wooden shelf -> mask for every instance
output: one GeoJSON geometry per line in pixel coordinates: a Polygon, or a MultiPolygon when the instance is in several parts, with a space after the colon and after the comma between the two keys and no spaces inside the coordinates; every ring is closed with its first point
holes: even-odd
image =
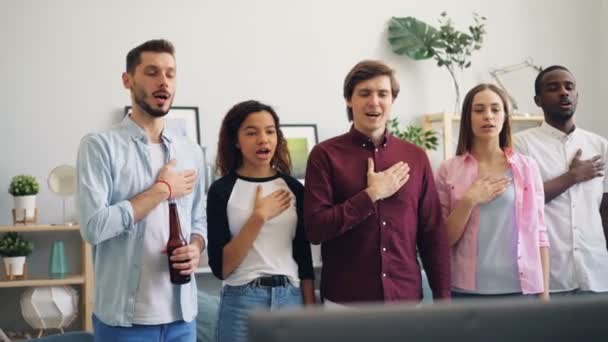
{"type": "MultiPolygon", "coordinates": [[[[442,127],[443,133],[442,135],[443,139],[443,156],[444,160],[454,156],[453,135],[453,128],[459,129],[459,124],[454,124],[460,121],[460,116],[444,112],[442,113],[423,114],[423,130],[429,130],[433,129],[433,124],[437,123],[442,127]]],[[[515,114],[511,114],[510,120],[513,124],[511,128],[513,135],[516,131],[515,125],[518,124],[525,126],[534,125],[540,125],[544,120],[544,116],[526,114],[522,113],[515,114]]],[[[458,138],[458,133],[456,133],[456,138],[458,138]]]]}
{"type": "Polygon", "coordinates": [[[74,275],[68,276],[62,279],[50,279],[46,278],[32,279],[20,280],[4,281],[0,281],[0,288],[26,287],[37,286],[48,286],[71,285],[77,285],[85,283],[85,277],[81,275],[74,275]]]}
{"type": "MultiPolygon", "coordinates": [[[[92,332],[93,328],[92,323],[93,297],[94,289],[93,284],[94,280],[92,258],[92,247],[81,238],[80,248],[81,268],[80,274],[74,274],[61,279],[51,279],[39,277],[33,277],[29,279],[8,281],[0,277],[0,289],[5,288],[20,288],[42,286],[76,285],[80,287],[81,292],[79,297],[81,310],[78,315],[82,317],[82,329],[87,331],[92,332]]],[[[78,224],[72,225],[33,224],[29,225],[19,224],[10,226],[0,226],[0,233],[5,233],[10,231],[14,231],[20,233],[45,233],[64,232],[79,233],[80,227],[78,224]]],[[[31,262],[48,262],[48,260],[32,260],[31,262]]]]}
{"type": "MultiPolygon", "coordinates": [[[[448,113],[437,113],[433,114],[424,114],[424,121],[430,123],[438,122],[442,122],[446,119],[454,121],[460,121],[460,115],[455,115],[448,113]]],[[[513,114],[509,117],[512,122],[544,122],[544,116],[535,115],[513,114]]]]}
{"type": "Polygon", "coordinates": [[[19,233],[26,232],[48,232],[71,231],[77,231],[80,229],[79,225],[74,225],[70,226],[64,225],[16,225],[12,226],[0,226],[0,233],[6,233],[4,232],[14,231],[19,233]]]}

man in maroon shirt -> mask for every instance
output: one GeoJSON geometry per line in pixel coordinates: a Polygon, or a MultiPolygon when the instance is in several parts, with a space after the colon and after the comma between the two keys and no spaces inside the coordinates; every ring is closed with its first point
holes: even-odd
{"type": "Polygon", "coordinates": [[[344,89],[348,118],[353,124],[349,132],[318,144],[311,152],[306,169],[304,209],[305,225],[309,240],[316,244],[322,243],[322,262],[321,294],[324,299],[338,303],[373,301],[419,301],[422,296],[421,273],[416,254],[417,245],[435,298],[448,298],[450,291],[450,267],[449,248],[431,168],[426,153],[416,146],[392,136],[385,127],[391,113],[392,104],[400,89],[392,69],[379,61],[363,61],[356,65],[345,78],[344,89]]]}

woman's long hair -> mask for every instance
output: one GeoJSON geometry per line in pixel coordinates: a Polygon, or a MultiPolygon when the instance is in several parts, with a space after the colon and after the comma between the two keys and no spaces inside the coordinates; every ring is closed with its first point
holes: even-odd
{"type": "Polygon", "coordinates": [[[461,115],[459,135],[458,143],[456,151],[456,155],[462,155],[471,151],[474,137],[471,120],[473,101],[476,94],[485,90],[490,90],[497,94],[501,98],[505,115],[502,129],[499,135],[499,144],[501,149],[510,148],[512,145],[510,121],[510,106],[506,94],[498,87],[492,84],[482,83],[469,90],[464,99],[461,115]]]}

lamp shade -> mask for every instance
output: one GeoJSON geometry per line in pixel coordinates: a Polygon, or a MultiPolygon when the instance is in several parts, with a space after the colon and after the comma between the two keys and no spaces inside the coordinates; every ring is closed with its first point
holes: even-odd
{"type": "Polygon", "coordinates": [[[72,287],[66,286],[56,286],[54,287],[38,287],[30,288],[23,292],[20,303],[22,314],[26,322],[34,329],[44,329],[53,328],[60,329],[69,326],[76,316],[78,311],[78,294],[72,287]]]}

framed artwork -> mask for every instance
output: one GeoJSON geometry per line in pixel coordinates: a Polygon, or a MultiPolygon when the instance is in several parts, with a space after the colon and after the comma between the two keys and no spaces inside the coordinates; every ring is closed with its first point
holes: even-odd
{"type": "Polygon", "coordinates": [[[304,182],[307,160],[310,153],[314,145],[318,143],[317,127],[316,124],[281,124],[280,128],[287,141],[288,148],[292,163],[292,176],[304,184],[304,182]]]}
{"type": "MultiPolygon", "coordinates": [[[[200,145],[199,115],[198,111],[198,107],[192,107],[176,106],[171,108],[166,117],[166,127],[179,132],[193,141],[200,145]]],[[[125,115],[129,114],[131,110],[131,106],[125,106],[125,115]]]]}

